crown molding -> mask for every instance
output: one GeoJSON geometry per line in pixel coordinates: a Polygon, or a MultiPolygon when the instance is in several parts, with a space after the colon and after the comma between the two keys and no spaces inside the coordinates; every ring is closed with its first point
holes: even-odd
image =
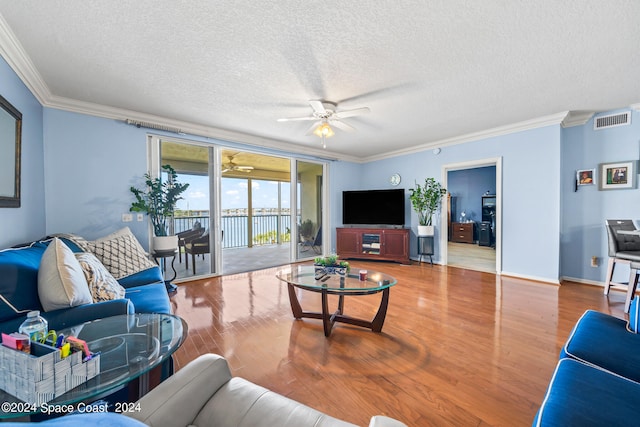
{"type": "Polygon", "coordinates": [[[20,43],[11,30],[2,15],[0,13],[0,54],[41,104],[44,105],[47,99],[51,96],[51,92],[20,43]]]}
{"type": "Polygon", "coordinates": [[[586,124],[596,112],[592,111],[569,111],[565,118],[562,122],[562,127],[564,128],[577,126],[586,124]]]}
{"type": "Polygon", "coordinates": [[[185,121],[171,119],[164,117],[126,109],[118,108],[56,96],[50,96],[44,106],[51,108],[125,122],[127,119],[132,120],[157,124],[163,126],[179,129],[181,134],[189,135],[228,142],[232,142],[262,148],[282,151],[287,153],[302,154],[328,160],[337,160],[358,161],[356,157],[340,156],[322,149],[318,149],[240,132],[202,125],[185,121]]]}
{"type": "Polygon", "coordinates": [[[393,151],[382,155],[368,157],[360,160],[362,163],[380,160],[405,155],[414,154],[438,147],[451,146],[480,140],[493,137],[520,132],[532,129],[561,124],[569,112],[563,112],[537,118],[512,124],[481,131],[446,139],[430,142],[405,149],[393,151]]]}

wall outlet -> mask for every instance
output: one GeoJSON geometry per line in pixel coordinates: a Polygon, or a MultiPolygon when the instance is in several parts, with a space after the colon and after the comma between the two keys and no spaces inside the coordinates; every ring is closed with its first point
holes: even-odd
{"type": "Polygon", "coordinates": [[[144,214],[142,213],[138,213],[136,217],[136,218],[138,222],[142,222],[144,219],[144,214]]]}
{"type": "Polygon", "coordinates": [[[592,256],[591,259],[591,267],[597,267],[598,265],[598,258],[596,256],[592,256]]]}
{"type": "Polygon", "coordinates": [[[133,221],[133,215],[130,213],[123,213],[122,216],[122,222],[129,222],[133,221]]]}

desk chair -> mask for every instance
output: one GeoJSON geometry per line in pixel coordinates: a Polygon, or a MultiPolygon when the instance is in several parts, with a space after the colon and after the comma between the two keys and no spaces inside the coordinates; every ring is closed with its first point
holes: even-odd
{"type": "Polygon", "coordinates": [[[630,274],[629,281],[626,298],[625,307],[625,313],[629,312],[631,302],[634,298],[638,283],[638,273],[640,269],[640,261],[632,261],[630,264],[630,274]]]}
{"type": "MultiPolygon", "coordinates": [[[[612,282],[614,271],[617,264],[631,265],[632,262],[636,263],[640,263],[640,236],[618,234],[618,230],[627,230],[631,231],[636,230],[635,225],[632,220],[606,220],[606,226],[608,237],[608,251],[609,258],[604,294],[608,295],[611,285],[619,285],[624,286],[624,283],[620,283],[612,282]]],[[[627,313],[637,285],[637,275],[638,268],[635,269],[631,267],[631,276],[636,276],[631,278],[627,286],[627,296],[625,306],[625,313],[627,313]]]]}

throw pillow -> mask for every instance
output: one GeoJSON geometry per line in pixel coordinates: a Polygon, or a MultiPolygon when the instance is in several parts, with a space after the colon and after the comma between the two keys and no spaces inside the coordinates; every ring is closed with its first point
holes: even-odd
{"type": "Polygon", "coordinates": [[[102,238],[87,243],[88,248],[102,263],[107,269],[117,280],[127,276],[156,266],[148,257],[146,253],[131,231],[126,227],[118,231],[102,238]]]}
{"type": "Polygon", "coordinates": [[[73,252],[59,238],[54,238],[43,253],[38,272],[38,293],[41,304],[45,311],[49,311],[86,304],[93,302],[83,271],[73,252]]]}
{"type": "Polygon", "coordinates": [[[79,262],[83,270],[94,302],[98,302],[124,298],[126,291],[109,272],[103,264],[91,253],[86,252],[84,253],[76,253],[75,255],[79,262]]]}
{"type": "Polygon", "coordinates": [[[631,303],[629,313],[629,318],[627,328],[630,332],[637,334],[639,330],[640,324],[640,303],[639,296],[635,296],[631,303]]]}

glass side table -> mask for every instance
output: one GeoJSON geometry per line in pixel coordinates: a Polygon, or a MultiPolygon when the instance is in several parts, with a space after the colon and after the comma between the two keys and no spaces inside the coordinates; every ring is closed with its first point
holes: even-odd
{"type": "Polygon", "coordinates": [[[174,264],[178,250],[176,249],[171,249],[167,250],[155,250],[151,253],[156,263],[162,268],[163,277],[166,272],[167,268],[167,258],[172,258],[171,263],[171,268],[173,271],[173,277],[165,281],[165,285],[168,293],[172,293],[177,291],[177,286],[171,283],[177,277],[177,273],[175,269],[174,264]]]}
{"type": "MultiPolygon", "coordinates": [[[[149,372],[163,363],[181,346],[187,336],[188,326],[184,320],[174,315],[151,313],[137,313],[130,315],[121,315],[95,320],[57,331],[66,336],[74,336],[87,342],[90,352],[100,352],[100,374],[48,402],[47,405],[55,405],[63,409],[81,402],[89,402],[107,395],[127,386],[134,380],[138,379],[137,392],[139,398],[149,390],[149,372]]],[[[0,390],[0,399],[5,405],[0,412],[0,419],[28,416],[42,411],[43,406],[26,405],[14,396],[0,390]]]]}

